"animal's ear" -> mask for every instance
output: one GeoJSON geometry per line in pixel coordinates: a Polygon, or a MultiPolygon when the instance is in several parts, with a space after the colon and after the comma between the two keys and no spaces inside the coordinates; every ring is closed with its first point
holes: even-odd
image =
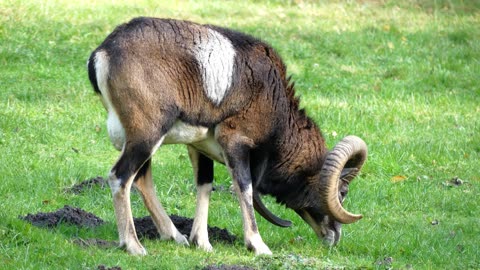
{"type": "Polygon", "coordinates": [[[338,193],[340,203],[343,205],[343,203],[347,195],[349,190],[349,186],[350,182],[348,180],[340,179],[343,181],[339,181],[339,185],[338,189],[339,195],[338,193]]]}
{"type": "Polygon", "coordinates": [[[340,174],[340,180],[347,183],[348,184],[358,175],[359,171],[359,169],[354,167],[353,168],[349,168],[345,167],[346,168],[343,168],[340,174]]]}
{"type": "Polygon", "coordinates": [[[342,204],[346,197],[348,193],[349,187],[349,185],[353,179],[357,176],[360,170],[356,167],[344,167],[341,172],[339,177],[341,181],[339,181],[339,199],[342,204]]]}

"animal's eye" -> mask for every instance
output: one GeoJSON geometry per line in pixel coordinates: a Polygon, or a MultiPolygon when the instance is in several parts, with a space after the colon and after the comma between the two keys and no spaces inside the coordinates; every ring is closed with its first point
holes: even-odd
{"type": "Polygon", "coordinates": [[[340,199],[340,200],[342,203],[348,193],[348,185],[342,185],[342,186],[339,191],[340,199]]]}

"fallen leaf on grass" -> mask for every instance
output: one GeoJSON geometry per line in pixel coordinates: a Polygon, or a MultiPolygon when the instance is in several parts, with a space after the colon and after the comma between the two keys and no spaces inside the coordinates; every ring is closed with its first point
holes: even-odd
{"type": "Polygon", "coordinates": [[[396,183],[401,182],[407,179],[407,177],[402,175],[397,175],[395,176],[394,176],[390,179],[392,183],[396,183]]]}

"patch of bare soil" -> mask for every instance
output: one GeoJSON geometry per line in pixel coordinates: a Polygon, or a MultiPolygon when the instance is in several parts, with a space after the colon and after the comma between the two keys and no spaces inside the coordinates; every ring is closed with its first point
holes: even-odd
{"type": "MultiPolygon", "coordinates": [[[[140,218],[134,218],[135,228],[137,233],[140,238],[145,238],[152,239],[161,238],[150,216],[140,218]]],[[[236,240],[236,236],[230,233],[228,230],[215,227],[208,226],[208,232],[210,240],[214,241],[227,243],[232,245],[236,240]]],[[[192,228],[193,223],[193,219],[179,216],[175,215],[170,215],[171,220],[179,231],[183,234],[189,236],[192,228]]]]}
{"type": "Polygon", "coordinates": [[[86,190],[91,189],[96,186],[98,186],[104,189],[107,185],[107,181],[102,177],[98,176],[97,177],[86,180],[74,185],[70,188],[65,189],[65,191],[71,193],[75,194],[79,194],[86,190]]]}
{"type": "Polygon", "coordinates": [[[36,214],[28,214],[25,216],[19,218],[31,223],[31,224],[35,226],[42,227],[47,227],[52,228],[57,226],[62,223],[84,227],[93,227],[101,225],[105,222],[100,218],[91,213],[85,211],[79,208],[76,208],[66,205],[64,207],[54,212],[46,213],[40,212],[36,214]]]}
{"type": "Polygon", "coordinates": [[[203,270],[255,270],[255,269],[250,267],[238,265],[210,265],[205,267],[204,266],[203,270]]]}
{"type": "MultiPolygon", "coordinates": [[[[54,212],[45,213],[41,212],[34,214],[28,214],[19,218],[28,222],[35,226],[40,227],[54,228],[62,223],[75,226],[92,228],[104,224],[103,220],[91,213],[85,211],[81,209],[65,205],[64,207],[54,212]]],[[[160,236],[151,218],[149,216],[141,218],[135,218],[134,221],[137,233],[140,238],[159,239],[160,236]]],[[[78,194],[98,186],[102,188],[106,187],[107,183],[105,179],[99,176],[79,183],[65,190],[67,192],[78,194]]],[[[232,234],[227,230],[208,226],[208,231],[210,240],[229,244],[233,244],[236,240],[236,236],[232,234]]],[[[72,242],[82,247],[88,248],[93,246],[106,249],[113,248],[118,246],[118,242],[112,241],[108,241],[101,239],[87,239],[75,238],[72,242]]],[[[193,223],[193,219],[174,215],[169,216],[177,228],[182,234],[189,236],[193,223]]],[[[206,268],[209,269],[248,269],[250,268],[232,268],[229,266],[209,266],[214,268],[206,268]]],[[[116,267],[109,268],[99,264],[98,269],[111,269],[115,270],[122,268],[116,267]]]]}
{"type": "MultiPolygon", "coordinates": [[[[93,214],[80,209],[65,205],[64,207],[54,212],[45,213],[41,212],[34,214],[29,214],[19,218],[31,223],[33,226],[53,228],[62,223],[77,226],[92,228],[104,224],[103,220],[93,214]]],[[[159,239],[160,236],[150,216],[140,218],[134,218],[134,222],[137,234],[140,238],[159,239]]],[[[236,241],[236,236],[232,234],[227,230],[209,226],[208,231],[211,240],[214,241],[232,244],[236,241]]],[[[169,216],[177,228],[181,233],[189,236],[193,223],[193,219],[174,215],[169,216]]],[[[93,246],[97,246],[101,248],[107,248],[118,245],[114,242],[111,242],[99,239],[77,239],[73,242],[84,247],[93,246]]]]}

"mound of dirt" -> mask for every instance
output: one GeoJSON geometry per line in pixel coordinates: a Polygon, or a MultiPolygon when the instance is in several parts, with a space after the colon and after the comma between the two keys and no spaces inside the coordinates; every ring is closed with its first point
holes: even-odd
{"type": "Polygon", "coordinates": [[[84,227],[93,227],[101,225],[105,222],[100,218],[91,213],[85,211],[79,208],[76,208],[66,205],[64,207],[54,212],[46,213],[40,212],[36,214],[28,214],[25,216],[19,218],[31,223],[31,224],[35,226],[42,227],[47,227],[52,228],[57,226],[62,223],[84,227]]]}
{"type": "MultiPolygon", "coordinates": [[[[140,218],[134,218],[134,222],[137,235],[141,238],[155,239],[160,238],[160,236],[150,216],[140,218]]],[[[236,236],[230,233],[228,230],[215,227],[208,226],[208,232],[210,240],[214,241],[227,243],[232,245],[236,240],[236,236]]],[[[179,231],[183,234],[189,236],[192,228],[193,223],[193,219],[179,216],[175,215],[170,215],[171,220],[179,231]]]]}
{"type": "Polygon", "coordinates": [[[98,186],[104,189],[107,185],[107,181],[102,177],[98,176],[97,177],[86,180],[74,185],[70,188],[65,189],[65,191],[70,193],[79,194],[83,192],[85,190],[90,189],[96,186],[98,186]]]}
{"type": "MultiPolygon", "coordinates": [[[[61,223],[83,227],[87,227],[91,228],[104,224],[103,220],[93,214],[80,209],[65,205],[64,207],[54,212],[45,213],[41,212],[34,214],[28,214],[25,216],[19,218],[28,222],[35,226],[52,228],[57,226],[61,223]]],[[[159,239],[160,236],[150,216],[140,218],[134,218],[134,222],[137,234],[140,238],[159,239]]],[[[232,244],[236,241],[236,236],[232,234],[227,230],[209,226],[208,231],[210,239],[214,241],[232,244]]],[[[189,236],[193,223],[193,219],[175,215],[171,215],[170,217],[177,228],[181,233],[189,236]]],[[[81,246],[91,246],[108,247],[117,245],[100,239],[94,239],[84,240],[78,239],[73,241],[81,246]]]]}

